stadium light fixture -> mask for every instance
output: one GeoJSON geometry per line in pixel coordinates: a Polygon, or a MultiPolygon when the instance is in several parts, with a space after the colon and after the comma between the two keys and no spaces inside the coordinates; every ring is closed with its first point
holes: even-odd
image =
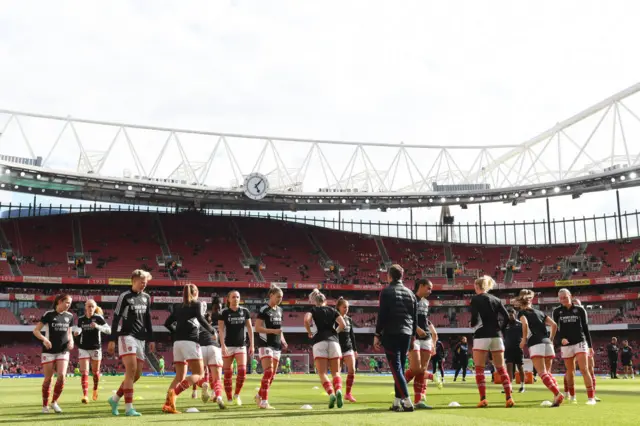
{"type": "Polygon", "coordinates": [[[545,195],[547,191],[546,189],[542,189],[541,192],[544,196],[545,195]]]}
{"type": "Polygon", "coordinates": [[[420,204],[422,202],[422,198],[419,198],[418,201],[420,204]]]}
{"type": "Polygon", "coordinates": [[[486,196],[482,196],[482,200],[485,201],[486,200],[486,196]]]}
{"type": "Polygon", "coordinates": [[[472,201],[474,201],[474,197],[472,195],[469,200],[472,201]]]}
{"type": "Polygon", "coordinates": [[[439,200],[443,203],[447,200],[445,199],[447,198],[443,197],[439,200]]]}
{"type": "Polygon", "coordinates": [[[518,198],[520,194],[516,192],[514,195],[515,198],[518,198]]]}
{"type": "Polygon", "coordinates": [[[324,200],[320,199],[319,198],[318,203],[323,203],[323,201],[324,200]]]}
{"type": "Polygon", "coordinates": [[[5,187],[5,185],[3,182],[1,185],[0,183],[0,187],[3,188],[5,187]]]}
{"type": "Polygon", "coordinates": [[[369,204],[370,200],[369,199],[365,199],[365,203],[368,204],[369,204]]]}
{"type": "Polygon", "coordinates": [[[145,192],[146,190],[146,188],[145,187],[141,187],[141,191],[145,192]]]}
{"type": "Polygon", "coordinates": [[[346,203],[346,199],[342,199],[341,201],[343,204],[346,203]]]}
{"type": "Polygon", "coordinates": [[[352,202],[353,203],[355,204],[357,201],[356,199],[353,199],[352,202]]]}
{"type": "Polygon", "coordinates": [[[300,200],[296,198],[294,201],[296,203],[300,202],[298,201],[300,200]]]}
{"type": "Polygon", "coordinates": [[[556,186],[554,189],[555,194],[556,193],[559,193],[560,192],[560,188],[556,186]]]}
{"type": "Polygon", "coordinates": [[[620,180],[623,181],[627,178],[623,175],[621,177],[620,175],[620,180]]]}
{"type": "Polygon", "coordinates": [[[460,198],[458,197],[456,197],[456,202],[459,202],[460,200],[460,198]]]}
{"type": "Polygon", "coordinates": [[[400,203],[404,203],[404,199],[400,199],[400,203]]]}
{"type": "Polygon", "coordinates": [[[119,185],[117,184],[115,184],[115,189],[119,189],[119,185]]]}
{"type": "Polygon", "coordinates": [[[533,194],[533,192],[532,191],[528,191],[527,195],[530,196],[534,195],[533,194]]]}
{"type": "Polygon", "coordinates": [[[130,185],[127,187],[130,192],[132,189],[133,189],[131,185],[130,185]]]}
{"type": "Polygon", "coordinates": [[[334,199],[330,199],[330,203],[334,203],[336,201],[334,199]]]}
{"type": "Polygon", "coordinates": [[[431,198],[429,198],[428,202],[431,203],[433,202],[433,199],[431,198]]]}
{"type": "Polygon", "coordinates": [[[616,181],[615,177],[612,177],[611,180],[612,184],[613,183],[616,181]]]}
{"type": "Polygon", "coordinates": [[[36,179],[39,179],[37,180],[41,179],[41,175],[39,174],[37,174],[36,177],[36,179]]]}
{"type": "Polygon", "coordinates": [[[25,176],[25,172],[23,170],[20,174],[21,177],[24,177],[25,176]]]}
{"type": "Polygon", "coordinates": [[[28,191],[31,191],[33,189],[30,187],[28,187],[28,191]]]}
{"type": "Polygon", "coordinates": [[[20,186],[16,185],[15,184],[14,189],[18,189],[19,187],[20,186]]]}
{"type": "Polygon", "coordinates": [[[637,176],[636,172],[631,172],[629,176],[630,178],[631,179],[635,179],[637,176]]]}
{"type": "Polygon", "coordinates": [[[11,173],[10,169],[8,167],[5,171],[5,175],[6,173],[7,175],[11,173]]]}
{"type": "Polygon", "coordinates": [[[312,201],[309,199],[307,199],[306,202],[309,203],[312,201]]]}
{"type": "Polygon", "coordinates": [[[40,191],[43,193],[45,193],[45,189],[44,188],[40,191]]]}
{"type": "Polygon", "coordinates": [[[571,189],[571,186],[569,185],[567,185],[566,189],[569,190],[571,189]]]}
{"type": "Polygon", "coordinates": [[[156,193],[160,192],[159,191],[159,189],[157,188],[153,191],[156,193]]]}

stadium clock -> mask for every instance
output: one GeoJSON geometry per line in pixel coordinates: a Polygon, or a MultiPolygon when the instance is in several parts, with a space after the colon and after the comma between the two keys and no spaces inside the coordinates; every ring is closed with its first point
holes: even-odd
{"type": "Polygon", "coordinates": [[[268,179],[263,175],[259,173],[252,173],[247,175],[244,182],[244,194],[249,198],[253,200],[260,200],[264,198],[267,194],[269,187],[268,179]]]}

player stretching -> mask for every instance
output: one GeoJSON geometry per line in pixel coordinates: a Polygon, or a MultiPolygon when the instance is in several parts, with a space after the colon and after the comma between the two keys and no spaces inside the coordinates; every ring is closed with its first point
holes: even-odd
{"type": "Polygon", "coordinates": [[[347,300],[341,297],[337,301],[336,308],[343,319],[345,323],[345,327],[338,335],[340,345],[342,354],[342,363],[347,366],[347,378],[346,393],[344,397],[347,401],[356,403],[356,400],[351,393],[352,388],[355,378],[356,368],[355,368],[357,352],[353,322],[351,318],[347,316],[349,309],[349,304],[347,300]]]}
{"type": "Polygon", "coordinates": [[[176,414],[180,412],[175,408],[176,397],[199,381],[204,372],[202,357],[202,352],[199,342],[200,328],[206,329],[210,334],[215,332],[211,325],[205,320],[206,304],[198,300],[199,290],[194,284],[186,284],[183,289],[183,305],[174,313],[176,320],[176,327],[174,335],[173,355],[176,375],[169,387],[165,403],[162,408],[162,412],[176,414]],[[187,369],[191,371],[191,375],[186,377],[187,369]]]}
{"type": "Polygon", "coordinates": [[[329,397],[329,409],[334,408],[337,402],[338,409],[343,407],[342,382],[340,374],[340,360],[342,355],[338,338],[338,334],[344,330],[346,324],[342,316],[333,308],[327,306],[326,296],[316,289],[310,294],[309,299],[315,306],[304,316],[304,325],[313,343],[313,353],[315,366],[321,382],[329,397]],[[333,386],[329,379],[327,373],[329,367],[333,377],[333,386]],[[311,330],[313,323],[315,330],[311,330]],[[334,327],[337,322],[338,328],[334,327]]]}
{"type": "MultiPolygon", "coordinates": [[[[564,395],[559,391],[557,382],[550,372],[552,362],[555,356],[555,352],[552,343],[557,331],[557,326],[555,322],[543,312],[532,307],[532,301],[534,297],[534,291],[523,289],[516,299],[516,304],[520,310],[518,314],[518,317],[522,325],[522,339],[519,346],[523,350],[526,344],[529,348],[530,357],[544,384],[554,395],[554,400],[553,407],[557,407],[561,405],[564,399],[564,395]],[[546,330],[548,325],[551,329],[551,334],[546,330]]],[[[524,382],[524,375],[522,378],[524,382]]]]}
{"type": "Polygon", "coordinates": [[[595,394],[593,386],[593,380],[588,368],[588,360],[589,354],[593,354],[590,332],[589,330],[586,311],[583,307],[573,303],[570,291],[567,289],[561,289],[558,294],[561,305],[553,310],[553,320],[558,324],[558,335],[561,340],[561,354],[565,364],[567,385],[572,403],[577,403],[575,396],[575,363],[577,362],[583,377],[588,397],[587,405],[596,405],[595,394]]]}
{"type": "Polygon", "coordinates": [[[55,297],[52,310],[45,312],[33,331],[36,338],[41,341],[43,346],[41,360],[44,376],[42,388],[42,413],[46,414],[50,413],[49,402],[51,380],[55,369],[57,378],[51,403],[51,408],[57,413],[63,413],[57,402],[64,388],[65,380],[69,359],[69,351],[73,350],[74,344],[72,336],[73,316],[68,310],[72,302],[72,298],[64,293],[55,297]],[[44,335],[40,331],[44,329],[44,335]]]}
{"type": "MultiPolygon", "coordinates": [[[[427,371],[429,362],[435,351],[435,343],[438,339],[436,331],[433,325],[428,319],[428,315],[429,303],[427,298],[431,293],[433,285],[429,280],[423,279],[418,279],[415,283],[414,291],[418,301],[416,338],[414,341],[408,357],[410,368],[405,370],[405,377],[408,384],[415,377],[414,386],[414,400],[415,408],[420,409],[432,409],[426,403],[426,392],[428,380],[433,380],[434,374],[427,371]]],[[[437,385],[442,386],[441,381],[437,385]]]]}
{"type": "Polygon", "coordinates": [[[74,334],[79,336],[78,349],[79,366],[81,374],[81,383],[83,394],[82,403],[88,404],[88,394],[90,365],[93,372],[93,388],[92,401],[98,400],[98,389],[100,377],[100,369],[102,357],[101,334],[111,334],[111,329],[104,319],[102,309],[98,306],[94,300],[88,300],[85,304],[85,315],[78,320],[78,326],[74,334]]]}
{"type": "MultiPolygon", "coordinates": [[[[601,399],[597,396],[595,368],[595,357],[593,352],[590,352],[587,357],[588,369],[590,375],[592,380],[593,386],[594,398],[597,402],[601,402],[601,399]]],[[[582,306],[581,302],[577,299],[573,299],[573,303],[578,306],[582,306]]],[[[565,382],[566,384],[566,379],[565,382]]]]}
{"type": "Polygon", "coordinates": [[[255,400],[260,409],[273,409],[268,400],[268,393],[271,385],[275,377],[280,359],[282,349],[287,349],[287,344],[283,334],[282,326],[283,314],[282,308],[279,306],[283,297],[283,292],[279,287],[272,285],[268,293],[268,304],[260,308],[256,321],[256,331],[258,335],[259,356],[263,371],[263,376],[258,394],[256,395],[255,400]]]}
{"type": "Polygon", "coordinates": [[[632,348],[629,345],[628,340],[624,339],[622,343],[621,354],[620,356],[624,374],[623,379],[634,379],[633,356],[632,348]]]}
{"type": "Polygon", "coordinates": [[[142,416],[133,408],[134,383],[138,381],[141,376],[146,357],[145,352],[145,343],[149,341],[149,350],[155,353],[155,344],[153,340],[153,332],[151,316],[151,297],[144,291],[148,283],[153,277],[146,271],[138,269],[132,272],[131,279],[131,290],[125,291],[119,296],[113,316],[111,331],[111,340],[108,345],[108,354],[115,354],[115,340],[118,339],[118,350],[119,356],[125,368],[124,380],[115,394],[108,399],[113,415],[119,415],[118,408],[119,400],[125,396],[125,416],[142,416]],[[122,318],[122,327],[118,332],[118,326],[122,318]]]}
{"type": "Polygon", "coordinates": [[[226,395],[229,403],[235,402],[238,406],[242,405],[240,394],[246,378],[246,373],[247,351],[245,339],[245,329],[248,330],[249,340],[249,356],[252,357],[254,352],[254,340],[253,329],[250,316],[250,312],[245,308],[239,306],[240,300],[240,296],[239,292],[234,290],[228,293],[227,300],[227,308],[222,311],[218,323],[223,358],[224,380],[224,386],[226,395]],[[232,363],[237,360],[237,369],[236,388],[232,398],[232,363]]]}
{"type": "Polygon", "coordinates": [[[214,329],[214,333],[210,333],[205,329],[200,329],[200,345],[203,351],[203,356],[205,364],[205,369],[208,368],[208,381],[201,379],[199,383],[202,387],[202,401],[206,403],[209,398],[217,403],[220,409],[226,409],[222,396],[222,368],[223,364],[222,357],[222,353],[217,331],[218,325],[218,321],[222,307],[219,297],[215,296],[212,299],[212,312],[206,315],[207,321],[211,323],[214,329]],[[213,394],[208,393],[212,388],[213,394]]]}
{"type": "Polygon", "coordinates": [[[490,276],[484,276],[475,280],[475,294],[471,300],[471,327],[474,331],[473,353],[476,375],[476,381],[480,395],[480,402],[477,406],[478,408],[487,407],[488,403],[486,399],[486,387],[484,371],[488,352],[491,352],[494,365],[501,378],[506,400],[506,408],[515,406],[512,396],[511,382],[504,363],[504,346],[500,323],[504,324],[508,318],[508,314],[500,299],[488,293],[495,285],[495,281],[490,276]]]}

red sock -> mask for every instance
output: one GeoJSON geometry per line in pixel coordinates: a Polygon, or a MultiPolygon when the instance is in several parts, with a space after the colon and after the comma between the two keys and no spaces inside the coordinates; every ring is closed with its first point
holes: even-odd
{"type": "Polygon", "coordinates": [[[433,380],[434,378],[433,373],[425,371],[424,376],[425,374],[425,379],[428,380],[433,380]]]}
{"type": "Polygon", "coordinates": [[[123,384],[122,382],[116,393],[116,395],[118,398],[122,398],[124,394],[124,391],[123,384]]]}
{"type": "Polygon", "coordinates": [[[342,380],[341,376],[334,376],[333,379],[333,386],[336,392],[340,390],[342,390],[342,380]]]}
{"type": "Polygon", "coordinates": [[[505,395],[507,400],[511,398],[512,390],[512,388],[510,378],[505,367],[504,366],[496,370],[500,374],[502,382],[503,388],[505,391],[505,395]]]}
{"type": "Polygon", "coordinates": [[[227,367],[224,371],[224,387],[226,395],[228,400],[232,400],[232,390],[233,392],[232,384],[233,386],[232,377],[232,369],[227,367]]]}
{"type": "Polygon", "coordinates": [[[355,379],[355,374],[353,373],[348,373],[347,377],[346,392],[347,394],[351,394],[352,387],[355,379]]]}
{"type": "MultiPolygon", "coordinates": [[[[214,374],[209,374],[208,377],[208,382],[210,386],[211,391],[212,390],[214,389],[215,381],[213,375],[214,374]]],[[[210,367],[211,371],[213,371],[212,368],[214,367],[210,367]]]]}
{"type": "Polygon", "coordinates": [[[193,387],[193,391],[196,391],[198,386],[199,382],[195,382],[197,383],[194,383],[192,389],[193,387]]]}
{"type": "Polygon", "coordinates": [[[271,378],[269,385],[270,388],[276,376],[277,371],[274,371],[274,373],[271,378]]]}
{"type": "Polygon", "coordinates": [[[323,386],[328,395],[332,395],[334,391],[332,385],[330,381],[327,381],[323,383],[323,386]]]}
{"type": "Polygon", "coordinates": [[[208,377],[207,377],[203,375],[200,379],[200,380],[193,386],[202,387],[203,384],[208,382],[208,377]]]}
{"type": "Polygon", "coordinates": [[[419,373],[415,378],[414,385],[413,383],[414,393],[414,402],[417,403],[421,400],[422,395],[423,385],[425,381],[424,373],[419,373]]]}
{"type": "Polygon", "coordinates": [[[236,384],[235,395],[239,395],[241,391],[245,381],[246,377],[246,366],[242,365],[243,366],[238,366],[238,373],[236,379],[236,384]]]}
{"type": "Polygon", "coordinates": [[[587,387],[586,390],[587,390],[587,394],[589,399],[593,399],[595,396],[595,391],[593,387],[587,387]]]}
{"type": "Polygon", "coordinates": [[[427,378],[427,374],[431,374],[426,372],[424,374],[424,378],[422,382],[421,396],[422,395],[426,395],[427,388],[428,384],[427,378]]]}
{"type": "Polygon", "coordinates": [[[565,393],[569,392],[568,381],[567,382],[567,377],[565,374],[563,377],[564,391],[565,393]]]}
{"type": "Polygon", "coordinates": [[[192,386],[191,385],[187,379],[184,379],[184,380],[175,386],[174,389],[176,396],[181,394],[184,391],[190,388],[192,386]]]}
{"type": "Polygon", "coordinates": [[[54,391],[53,395],[52,402],[57,402],[64,388],[65,381],[65,377],[58,377],[58,378],[54,387],[54,391]]]}
{"type": "Polygon", "coordinates": [[[259,395],[260,397],[263,401],[267,401],[268,399],[268,392],[273,374],[273,370],[270,368],[264,371],[263,377],[261,381],[261,386],[259,391],[259,395]]]}
{"type": "Polygon", "coordinates": [[[93,373],[93,390],[96,391],[98,390],[100,378],[100,372],[98,371],[93,373]]]}
{"type": "Polygon", "coordinates": [[[134,389],[124,389],[124,393],[125,403],[128,404],[132,404],[133,402],[134,389]]]}
{"type": "Polygon", "coordinates": [[[486,384],[485,380],[484,367],[475,366],[475,370],[476,374],[475,375],[477,385],[480,396],[481,401],[486,399],[486,384]]]}
{"type": "Polygon", "coordinates": [[[51,379],[45,379],[42,385],[42,397],[43,407],[48,407],[50,394],[51,379]]]}
{"type": "Polygon", "coordinates": [[[88,396],[88,392],[89,382],[88,372],[83,372],[81,376],[81,386],[84,398],[88,396]]]}
{"type": "Polygon", "coordinates": [[[592,384],[594,395],[596,392],[596,379],[595,374],[593,375],[591,375],[592,380],[592,384]]]}
{"type": "Polygon", "coordinates": [[[214,392],[216,398],[222,396],[222,384],[220,379],[216,379],[214,382],[213,386],[214,392]]]}
{"type": "Polygon", "coordinates": [[[569,388],[569,392],[571,397],[575,397],[575,388],[573,384],[570,384],[568,388],[569,388]]]}
{"type": "Polygon", "coordinates": [[[556,396],[559,394],[559,390],[552,377],[549,373],[546,373],[540,376],[544,384],[549,390],[553,392],[554,396],[556,396]]]}
{"type": "Polygon", "coordinates": [[[405,378],[408,385],[415,376],[411,369],[407,369],[405,372],[405,378]]]}

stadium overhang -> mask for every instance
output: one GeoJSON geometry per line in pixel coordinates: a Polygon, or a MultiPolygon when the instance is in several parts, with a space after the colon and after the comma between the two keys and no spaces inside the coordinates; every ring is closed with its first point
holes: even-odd
{"type": "Polygon", "coordinates": [[[158,182],[135,179],[101,177],[48,169],[35,166],[21,166],[0,162],[0,189],[21,193],[100,202],[187,208],[192,207],[213,209],[269,210],[284,211],[379,209],[407,208],[413,207],[465,205],[499,202],[523,202],[527,200],[570,195],[575,197],[585,193],[640,186],[640,167],[617,169],[584,177],[562,180],[544,185],[527,185],[506,189],[487,189],[480,191],[446,191],[359,193],[335,192],[299,193],[285,192],[270,192],[260,201],[251,200],[245,196],[242,188],[231,190],[212,190],[204,186],[177,184],[162,184],[158,182]]]}

